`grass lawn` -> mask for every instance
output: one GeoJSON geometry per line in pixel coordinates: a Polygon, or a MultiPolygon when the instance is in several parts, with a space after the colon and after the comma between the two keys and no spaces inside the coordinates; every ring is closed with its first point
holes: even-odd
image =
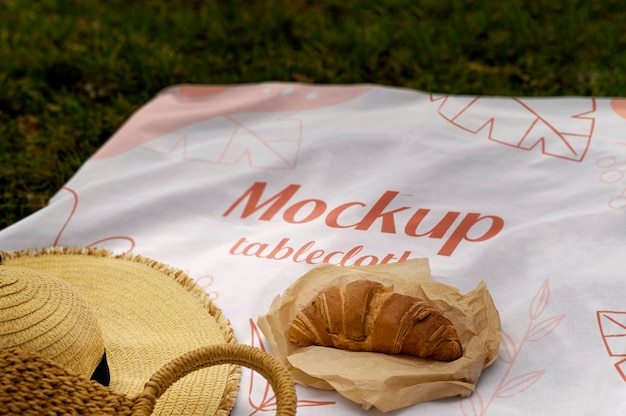
{"type": "Polygon", "coordinates": [[[163,88],[176,83],[226,84],[271,81],[292,81],[322,83],[375,83],[435,92],[462,94],[548,96],[576,95],[595,96],[626,96],[626,1],[493,0],[400,0],[378,1],[328,0],[220,1],[180,0],[94,1],[0,0],[0,230],[41,208],[95,150],[138,108],[163,88]]]}

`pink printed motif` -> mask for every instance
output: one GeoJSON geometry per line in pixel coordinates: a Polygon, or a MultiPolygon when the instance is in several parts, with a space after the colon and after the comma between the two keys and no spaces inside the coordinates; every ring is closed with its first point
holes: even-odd
{"type": "Polygon", "coordinates": [[[617,371],[624,382],[626,382],[626,311],[617,311],[601,310],[597,312],[597,319],[601,336],[608,354],[611,357],[616,357],[621,359],[614,364],[617,371]]]}
{"type": "MultiPolygon", "coordinates": [[[[616,210],[626,209],[626,162],[623,161],[614,156],[605,156],[596,160],[596,167],[603,170],[597,177],[602,184],[610,186],[615,189],[617,189],[617,193],[612,196],[608,201],[609,208],[616,210]]],[[[625,143],[617,142],[620,145],[625,145],[625,143]]]]}
{"type": "MultiPolygon", "coordinates": [[[[53,243],[54,246],[60,245],[59,244],[62,236],[66,229],[69,225],[71,221],[77,210],[79,203],[79,197],[76,191],[68,187],[63,187],[62,189],[70,193],[73,198],[73,202],[71,210],[65,222],[58,233],[53,243]]],[[[111,236],[103,238],[84,246],[87,247],[101,246],[105,243],[110,241],[121,240],[126,242],[130,245],[128,249],[123,252],[128,253],[132,251],[135,247],[135,243],[134,239],[128,236],[111,236]]]]}
{"type": "Polygon", "coordinates": [[[527,151],[531,151],[537,148],[546,156],[578,162],[582,162],[586,155],[594,132],[595,118],[589,115],[596,111],[596,99],[570,101],[565,105],[576,107],[575,113],[565,117],[561,116],[550,107],[546,107],[550,102],[516,98],[501,98],[497,105],[499,113],[494,116],[494,105],[492,101],[479,97],[453,96],[431,96],[431,101],[439,104],[438,111],[439,115],[454,126],[473,134],[486,130],[490,141],[527,151]]]}
{"type": "Polygon", "coordinates": [[[612,110],[618,115],[621,117],[626,119],[626,99],[620,98],[613,98],[610,102],[612,110]]]}
{"type": "Polygon", "coordinates": [[[213,135],[213,130],[206,130],[206,127],[218,127],[218,140],[212,152],[195,158],[199,161],[210,163],[233,164],[246,157],[252,167],[268,165],[263,158],[267,157],[281,168],[292,168],[299,155],[301,136],[301,120],[292,117],[298,112],[327,107],[351,100],[371,90],[373,86],[325,86],[288,83],[289,84],[273,83],[268,84],[233,86],[195,86],[185,85],[167,89],[137,112],[93,155],[92,159],[103,159],[116,156],[141,146],[163,153],[168,153],[182,144],[184,156],[188,147],[201,140],[206,141],[207,135],[213,135]],[[274,122],[251,129],[249,125],[257,113],[277,113],[274,122]],[[152,141],[163,136],[167,136],[159,143],[147,146],[152,141]]]}
{"type": "Polygon", "coordinates": [[[545,373],[545,369],[535,370],[511,377],[514,368],[522,348],[529,343],[536,342],[547,336],[558,326],[565,316],[564,314],[554,316],[546,318],[542,318],[549,301],[550,293],[549,280],[546,279],[533,298],[529,307],[529,315],[530,321],[524,335],[517,345],[512,335],[502,331],[502,348],[499,358],[506,366],[504,373],[495,389],[489,397],[484,397],[478,389],[468,398],[460,401],[461,411],[464,416],[484,416],[495,399],[504,399],[513,397],[527,390],[540,380],[545,373]]]}
{"type": "MultiPolygon", "coordinates": [[[[270,384],[264,379],[260,382],[265,384],[264,385],[263,393],[261,397],[255,397],[253,388],[258,381],[254,371],[251,371],[249,393],[248,401],[250,405],[254,410],[250,413],[250,416],[263,412],[270,412],[274,413],[276,410],[276,396],[270,392],[270,384]]],[[[250,318],[251,334],[251,346],[260,348],[261,350],[266,351],[260,331],[253,320],[250,318]]],[[[321,401],[298,399],[297,402],[297,407],[307,407],[332,405],[336,402],[330,401],[321,401]]]]}
{"type": "Polygon", "coordinates": [[[245,160],[251,168],[280,169],[295,169],[299,155],[302,136],[302,123],[300,119],[287,116],[279,117],[273,120],[270,126],[263,126],[256,128],[248,127],[242,116],[217,116],[208,120],[187,126],[180,130],[167,134],[139,147],[165,155],[177,155],[188,161],[212,164],[229,165],[235,165],[245,160]],[[209,134],[211,139],[211,146],[204,145],[209,134]]]}

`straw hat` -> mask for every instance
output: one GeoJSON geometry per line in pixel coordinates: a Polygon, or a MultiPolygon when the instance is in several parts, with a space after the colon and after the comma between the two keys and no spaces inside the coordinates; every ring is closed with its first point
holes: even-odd
{"type": "Polygon", "coordinates": [[[295,414],[295,389],[288,373],[277,360],[260,350],[237,343],[229,323],[203,290],[185,273],[149,259],[132,255],[117,255],[98,249],[49,248],[40,251],[0,252],[0,413],[27,414],[56,406],[62,408],[76,406],[85,412],[94,411],[112,414],[199,415],[229,414],[235,402],[240,376],[239,365],[245,365],[258,371],[269,380],[283,406],[292,407],[286,414],[295,414]],[[49,396],[40,389],[50,389],[49,396]]]}

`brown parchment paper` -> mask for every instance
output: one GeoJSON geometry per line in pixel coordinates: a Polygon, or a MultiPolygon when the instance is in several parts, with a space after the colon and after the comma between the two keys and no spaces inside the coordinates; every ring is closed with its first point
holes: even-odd
{"type": "Polygon", "coordinates": [[[257,322],[275,355],[286,365],[296,382],[303,385],[328,390],[333,389],[345,397],[361,405],[365,410],[374,407],[383,412],[390,411],[422,402],[455,396],[467,397],[473,392],[483,369],[492,364],[497,357],[501,339],[501,328],[499,315],[485,284],[482,280],[473,291],[462,294],[454,287],[431,280],[428,259],[412,259],[401,263],[367,266],[344,267],[326,264],[318,266],[301,277],[273,301],[267,314],[259,317],[257,322]],[[401,355],[392,355],[369,352],[356,352],[316,346],[298,347],[290,343],[287,338],[287,331],[295,315],[323,290],[333,286],[341,286],[358,279],[374,280],[393,287],[396,292],[419,297],[433,303],[455,326],[463,348],[463,356],[452,362],[444,362],[401,355]]]}

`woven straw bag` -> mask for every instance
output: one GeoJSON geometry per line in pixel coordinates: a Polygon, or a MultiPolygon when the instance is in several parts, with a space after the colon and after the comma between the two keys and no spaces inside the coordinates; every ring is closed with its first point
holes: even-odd
{"type": "Polygon", "coordinates": [[[155,373],[145,386],[143,392],[133,398],[117,393],[110,388],[66,370],[50,360],[39,355],[14,348],[0,350],[0,366],[2,370],[0,377],[0,415],[84,414],[113,415],[120,416],[147,416],[152,414],[157,400],[172,384],[191,372],[210,366],[230,363],[245,366],[257,372],[267,379],[276,394],[277,406],[276,415],[287,416],[295,415],[297,400],[293,380],[284,366],[272,356],[259,349],[241,344],[224,344],[203,347],[175,359],[155,373]]]}
{"type": "Polygon", "coordinates": [[[238,343],[229,322],[204,291],[184,272],[147,258],[133,255],[116,255],[104,250],[53,247],[39,251],[0,252],[0,415],[44,415],[71,414],[180,416],[185,415],[228,415],[235,403],[242,366],[249,367],[267,379],[276,394],[278,415],[294,415],[296,411],[296,396],[294,383],[288,371],[281,362],[262,350],[238,343]]]}

